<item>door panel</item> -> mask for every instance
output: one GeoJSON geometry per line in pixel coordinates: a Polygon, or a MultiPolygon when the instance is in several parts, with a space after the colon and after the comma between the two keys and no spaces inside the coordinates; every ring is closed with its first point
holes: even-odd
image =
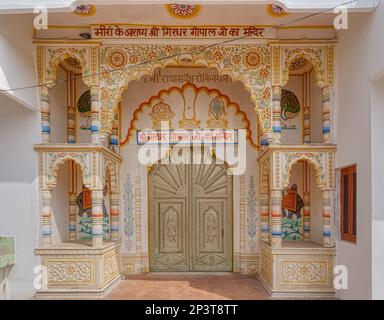
{"type": "Polygon", "coordinates": [[[154,166],[149,178],[150,210],[150,267],[152,271],[232,271],[232,266],[232,177],[227,175],[225,164],[192,165],[158,164],[154,166]]]}
{"type": "Polygon", "coordinates": [[[195,271],[232,271],[232,232],[231,228],[232,188],[231,176],[227,175],[226,165],[222,164],[212,164],[210,165],[194,165],[192,169],[192,184],[194,188],[192,195],[192,224],[194,227],[192,231],[192,269],[195,271]]]}
{"type": "Polygon", "coordinates": [[[189,242],[187,238],[188,234],[187,225],[189,211],[187,207],[188,201],[187,187],[188,175],[185,165],[177,166],[171,164],[167,165],[156,165],[151,173],[149,189],[150,195],[150,210],[151,214],[150,221],[150,267],[152,271],[167,271],[171,270],[178,271],[190,271],[190,266],[189,249],[187,245],[189,242]]]}

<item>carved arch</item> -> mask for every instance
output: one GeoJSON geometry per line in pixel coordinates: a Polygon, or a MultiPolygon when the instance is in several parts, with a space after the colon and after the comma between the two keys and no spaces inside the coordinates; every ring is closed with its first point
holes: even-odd
{"type": "Polygon", "coordinates": [[[82,173],[83,183],[87,188],[91,189],[90,173],[90,169],[87,164],[85,158],[87,156],[82,154],[78,155],[65,154],[67,155],[58,156],[54,159],[52,161],[48,169],[47,183],[47,190],[53,190],[57,185],[57,178],[60,167],[68,160],[72,160],[80,166],[82,173]]]}
{"type": "Polygon", "coordinates": [[[314,167],[315,171],[316,178],[316,182],[318,186],[321,190],[325,190],[326,179],[325,175],[326,173],[323,163],[322,155],[318,154],[294,153],[296,154],[287,154],[285,158],[285,162],[283,171],[284,173],[282,177],[282,189],[288,188],[292,170],[294,164],[301,160],[305,160],[314,167]]]}
{"type": "Polygon", "coordinates": [[[282,81],[281,86],[284,86],[288,83],[290,71],[290,65],[297,59],[303,58],[312,64],[315,71],[316,80],[317,86],[322,87],[325,83],[325,71],[324,54],[325,48],[321,47],[311,48],[300,48],[282,48],[283,52],[284,61],[282,67],[282,81]]]}
{"type": "MultiPolygon", "coordinates": [[[[123,47],[129,58],[137,61],[130,66],[130,73],[124,68],[115,70],[113,78],[107,72],[103,73],[101,98],[103,109],[101,123],[101,131],[110,132],[112,128],[111,121],[124,92],[131,81],[139,81],[143,75],[152,75],[156,69],[170,67],[198,67],[213,68],[217,70],[220,76],[227,75],[231,77],[233,81],[239,81],[243,83],[246,90],[250,93],[250,97],[254,105],[258,120],[263,133],[272,132],[271,91],[271,72],[260,72],[264,70],[271,70],[271,51],[269,46],[242,46],[227,46],[211,48],[204,50],[197,46],[129,46],[123,47]],[[178,56],[167,59],[163,56],[178,56]],[[182,54],[183,50],[190,52],[182,54]],[[137,63],[143,60],[147,63],[137,63]]],[[[101,56],[106,60],[107,53],[114,48],[106,47],[101,52],[101,56]]],[[[102,61],[102,72],[110,69],[107,61],[102,61]]]]}

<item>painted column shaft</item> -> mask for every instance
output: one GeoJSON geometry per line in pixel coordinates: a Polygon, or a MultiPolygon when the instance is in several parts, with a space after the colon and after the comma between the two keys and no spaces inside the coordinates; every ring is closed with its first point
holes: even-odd
{"type": "Polygon", "coordinates": [[[273,121],[273,144],[280,144],[281,142],[281,94],[282,90],[281,86],[274,86],[272,87],[272,91],[273,121]]]}
{"type": "Polygon", "coordinates": [[[325,143],[329,143],[331,139],[331,124],[330,120],[331,108],[331,86],[327,85],[329,86],[324,86],[321,91],[322,93],[322,122],[323,142],[325,143]]]}
{"type": "Polygon", "coordinates": [[[42,138],[42,142],[45,144],[50,143],[51,139],[50,138],[50,134],[51,130],[50,125],[50,105],[51,89],[47,86],[43,86],[41,87],[40,88],[40,93],[41,115],[41,122],[42,138]]]}
{"type": "Polygon", "coordinates": [[[330,201],[331,191],[328,190],[324,190],[323,193],[323,233],[322,231],[323,239],[323,246],[326,247],[330,247],[332,246],[331,241],[331,205],[330,201]]]}
{"type": "Polygon", "coordinates": [[[120,219],[119,204],[119,194],[117,193],[112,193],[110,198],[111,204],[111,208],[110,212],[111,218],[111,240],[114,241],[119,240],[120,238],[119,223],[120,219]]]}
{"type": "Polygon", "coordinates": [[[94,144],[99,144],[100,142],[99,136],[100,120],[99,113],[100,113],[99,92],[99,87],[95,86],[92,86],[90,90],[91,94],[91,142],[94,144]]]}
{"type": "Polygon", "coordinates": [[[269,217],[270,213],[269,206],[269,194],[267,193],[262,193],[261,196],[261,208],[260,206],[261,214],[260,212],[261,217],[261,221],[260,225],[261,229],[261,240],[264,241],[269,241],[270,239],[269,217]]]}
{"type": "Polygon", "coordinates": [[[76,237],[76,209],[77,211],[76,202],[76,194],[74,193],[70,193],[69,196],[69,239],[70,241],[74,241],[77,240],[76,237]]]}
{"type": "Polygon", "coordinates": [[[309,241],[310,239],[310,192],[308,191],[306,192],[304,192],[304,196],[303,203],[304,201],[303,216],[303,223],[304,235],[303,237],[305,241],[309,241]]]}
{"type": "Polygon", "coordinates": [[[281,247],[282,243],[282,207],[281,209],[282,203],[282,191],[280,190],[272,190],[271,193],[271,246],[274,247],[281,247]]]}
{"type": "Polygon", "coordinates": [[[102,190],[92,190],[92,242],[93,246],[97,246],[102,245],[103,241],[103,212],[102,208],[103,192],[102,190]]]}
{"type": "Polygon", "coordinates": [[[41,194],[42,198],[42,227],[41,231],[42,237],[42,242],[43,246],[50,246],[52,243],[52,195],[51,191],[47,190],[43,190],[41,194]]]}

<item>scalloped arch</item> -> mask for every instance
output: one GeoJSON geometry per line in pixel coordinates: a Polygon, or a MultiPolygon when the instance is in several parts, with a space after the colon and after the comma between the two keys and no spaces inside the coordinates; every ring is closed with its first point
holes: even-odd
{"type": "Polygon", "coordinates": [[[282,188],[288,188],[292,170],[294,164],[301,160],[304,160],[314,167],[316,175],[316,182],[318,186],[321,190],[325,190],[325,172],[323,167],[321,163],[316,162],[313,157],[303,154],[301,154],[296,157],[292,158],[291,159],[291,160],[286,163],[285,168],[286,174],[283,178],[282,183],[282,188]]]}
{"type": "Polygon", "coordinates": [[[239,115],[241,117],[241,121],[244,123],[244,127],[247,131],[247,139],[252,146],[257,149],[260,147],[256,144],[255,144],[252,138],[252,131],[250,127],[250,122],[245,112],[240,110],[240,106],[236,103],[232,102],[228,96],[223,94],[217,89],[210,89],[204,86],[198,87],[191,83],[185,83],[181,88],[177,87],[171,87],[168,89],[164,89],[160,90],[156,96],[153,96],[148,100],[140,104],[140,105],[133,113],[132,118],[130,122],[130,126],[124,139],[120,144],[122,146],[128,143],[133,135],[133,132],[137,130],[135,125],[145,108],[150,106],[152,101],[157,100],[164,94],[170,94],[175,91],[182,92],[186,87],[190,86],[194,89],[196,94],[200,92],[204,92],[208,94],[214,93],[226,100],[227,104],[227,108],[235,108],[235,116],[239,115]]]}
{"type": "Polygon", "coordinates": [[[60,167],[67,161],[72,160],[77,164],[80,166],[82,173],[83,183],[87,188],[91,188],[91,184],[89,172],[89,169],[85,163],[79,160],[79,158],[71,155],[65,155],[63,156],[58,158],[54,161],[51,163],[49,173],[49,178],[47,182],[48,189],[52,190],[53,189],[57,186],[57,178],[60,167]]]}
{"type": "MultiPolygon", "coordinates": [[[[290,70],[289,69],[290,64],[297,59],[303,58],[304,59],[311,63],[315,71],[316,83],[319,87],[323,86],[325,81],[324,74],[325,66],[324,66],[322,61],[313,54],[310,53],[305,50],[308,48],[303,48],[303,49],[287,57],[287,59],[283,65],[283,71],[282,84],[280,85],[284,86],[288,83],[290,70]]],[[[323,49],[318,49],[321,50],[323,49]]]]}

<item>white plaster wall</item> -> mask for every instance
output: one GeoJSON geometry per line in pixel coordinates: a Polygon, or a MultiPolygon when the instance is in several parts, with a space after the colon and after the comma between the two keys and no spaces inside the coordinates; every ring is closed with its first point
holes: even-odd
{"type": "MultiPolygon", "coordinates": [[[[35,65],[34,52],[32,40],[33,36],[33,15],[1,15],[0,24],[0,89],[11,89],[28,86],[36,85],[37,81],[35,70],[35,65]]],[[[35,87],[30,89],[14,90],[4,93],[29,108],[38,110],[38,91],[35,87]]]]}
{"type": "Polygon", "coordinates": [[[383,167],[384,151],[383,143],[384,139],[384,130],[383,126],[384,122],[384,72],[380,79],[374,82],[372,96],[372,153],[372,213],[373,217],[372,224],[372,295],[373,299],[384,299],[384,272],[383,274],[384,258],[384,205],[382,193],[384,189],[384,171],[383,167]]]}
{"type": "Polygon", "coordinates": [[[382,259],[384,248],[383,242],[378,243],[379,236],[374,233],[372,238],[372,207],[379,209],[376,203],[372,203],[372,194],[382,193],[383,188],[379,188],[378,184],[374,183],[372,188],[372,176],[379,176],[380,172],[375,167],[371,168],[371,163],[381,159],[377,157],[376,149],[383,142],[373,139],[371,149],[371,130],[372,120],[377,116],[371,113],[371,84],[369,80],[371,76],[384,68],[384,41],[382,41],[382,35],[384,28],[384,4],[381,3],[374,14],[349,14],[349,29],[337,31],[339,42],[337,48],[336,69],[337,107],[335,119],[337,127],[337,139],[338,149],[336,162],[337,168],[357,163],[357,243],[353,244],[342,241],[337,241],[337,263],[348,266],[349,276],[349,288],[339,293],[341,298],[348,299],[359,299],[384,298],[384,284],[379,282],[376,272],[372,274],[372,270],[384,270],[382,259]],[[372,255],[372,241],[376,243],[372,255]]]}
{"type": "Polygon", "coordinates": [[[10,272],[9,291],[11,299],[24,299],[32,297],[34,292],[33,283],[34,276],[33,269],[40,261],[34,256],[34,250],[38,243],[39,236],[38,171],[37,154],[33,149],[33,145],[40,142],[41,137],[40,130],[40,114],[27,109],[4,95],[0,95],[0,144],[1,148],[0,167],[0,236],[16,236],[16,263],[10,272]]]}

